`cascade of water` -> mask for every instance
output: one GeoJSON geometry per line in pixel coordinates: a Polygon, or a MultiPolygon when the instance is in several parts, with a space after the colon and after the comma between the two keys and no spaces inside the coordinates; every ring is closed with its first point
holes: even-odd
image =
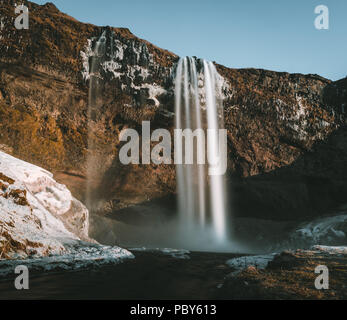
{"type": "Polygon", "coordinates": [[[185,57],[178,62],[175,83],[175,103],[176,129],[189,129],[196,133],[192,151],[186,150],[176,130],[175,142],[176,140],[175,151],[179,158],[183,158],[183,164],[177,164],[176,170],[177,174],[177,183],[180,217],[180,223],[187,233],[198,228],[202,235],[207,228],[212,229],[213,238],[219,243],[226,241],[227,237],[226,205],[224,177],[222,174],[208,174],[213,171],[220,162],[220,152],[219,129],[223,129],[224,123],[221,83],[221,78],[212,62],[185,57]],[[187,152],[193,152],[193,163],[186,164],[184,160],[187,152]],[[199,159],[205,158],[205,150],[207,146],[207,161],[202,164],[199,159]],[[207,142],[205,137],[207,132],[207,142]],[[198,134],[202,132],[206,134],[198,134]]]}
{"type": "Polygon", "coordinates": [[[97,171],[96,169],[98,152],[96,151],[96,147],[94,142],[92,129],[93,127],[93,123],[96,119],[97,112],[101,102],[100,91],[102,81],[99,70],[101,60],[105,54],[106,44],[106,31],[103,31],[100,37],[97,41],[93,50],[91,58],[89,74],[90,77],[89,82],[88,117],[88,143],[87,166],[87,174],[86,197],[86,204],[89,209],[91,208],[93,203],[92,198],[92,188],[94,176],[97,171]]]}

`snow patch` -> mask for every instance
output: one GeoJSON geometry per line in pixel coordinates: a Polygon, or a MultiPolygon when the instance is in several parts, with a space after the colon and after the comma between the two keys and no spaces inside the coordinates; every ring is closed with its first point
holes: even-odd
{"type": "MultiPolygon", "coordinates": [[[[148,94],[148,99],[153,100],[156,107],[159,107],[160,103],[157,97],[167,92],[164,88],[154,83],[145,83],[153,72],[158,72],[158,65],[154,64],[153,55],[149,53],[146,43],[138,42],[131,40],[124,40],[114,39],[114,35],[111,36],[111,55],[104,55],[99,61],[101,69],[106,73],[110,75],[111,79],[123,79],[121,86],[122,91],[134,93],[134,89],[138,93],[147,88],[148,94]],[[127,55],[125,58],[125,52],[127,55]]],[[[90,58],[97,55],[93,46],[97,38],[89,39],[84,50],[80,52],[83,67],[82,72],[83,79],[86,80],[90,79],[91,73],[90,58]]]]}
{"type": "Polygon", "coordinates": [[[338,246],[340,247],[334,246],[329,246],[315,245],[317,246],[313,246],[312,249],[315,250],[331,254],[340,254],[347,255],[347,247],[345,246],[338,246]]]}
{"type": "Polygon", "coordinates": [[[73,197],[68,189],[54,180],[51,173],[39,167],[18,159],[0,151],[0,275],[6,274],[10,270],[13,274],[13,265],[24,264],[41,270],[62,269],[77,269],[96,264],[117,263],[123,259],[134,257],[131,253],[126,250],[116,247],[103,246],[88,237],[89,219],[89,213],[85,206],[73,197]]]}
{"type": "MultiPolygon", "coordinates": [[[[26,198],[33,213],[40,221],[43,230],[52,235],[76,238],[80,237],[84,238],[88,238],[89,220],[89,214],[87,209],[76,199],[72,197],[71,193],[65,186],[58,183],[53,179],[53,174],[39,167],[13,157],[3,152],[0,152],[0,172],[17,182],[9,188],[16,188],[22,190],[26,190],[26,198]],[[71,223],[72,218],[76,218],[76,214],[80,216],[81,225],[76,228],[71,223]],[[77,207],[81,211],[74,214],[72,211],[73,207],[77,207]],[[66,218],[64,215],[72,216],[66,218]],[[76,237],[73,233],[78,235],[76,237]]],[[[2,197],[3,208],[8,210],[9,203],[2,197]]],[[[16,205],[15,212],[21,212],[26,207],[16,205]]]]}
{"type": "Polygon", "coordinates": [[[263,255],[251,256],[245,256],[231,259],[226,262],[227,265],[232,268],[235,269],[235,272],[238,273],[247,268],[250,266],[254,266],[258,269],[265,269],[267,266],[269,262],[273,261],[274,257],[275,257],[276,253],[272,253],[274,254],[263,255]]]}
{"type": "Polygon", "coordinates": [[[83,69],[82,70],[82,76],[84,80],[88,80],[90,77],[89,58],[93,56],[92,43],[92,39],[87,39],[87,44],[85,47],[85,51],[80,51],[80,55],[81,55],[83,69]]]}
{"type": "Polygon", "coordinates": [[[113,75],[115,79],[120,78],[123,73],[119,72],[120,69],[121,71],[122,66],[121,64],[115,61],[111,60],[112,61],[106,61],[101,65],[105,72],[111,72],[113,75]]]}
{"type": "Polygon", "coordinates": [[[162,248],[150,248],[142,247],[140,248],[134,248],[128,249],[131,251],[146,252],[158,252],[172,257],[178,259],[190,259],[190,251],[183,249],[162,248]]]}
{"type": "Polygon", "coordinates": [[[67,253],[62,255],[52,255],[44,257],[22,260],[0,260],[0,277],[4,277],[8,275],[13,274],[14,270],[17,265],[25,265],[32,271],[53,271],[70,270],[75,271],[83,269],[99,267],[105,265],[112,265],[120,263],[125,259],[132,259],[135,257],[130,252],[124,249],[117,247],[104,246],[96,244],[77,242],[70,246],[66,245],[68,248],[67,253]]]}
{"type": "Polygon", "coordinates": [[[166,93],[166,90],[159,86],[154,83],[153,85],[149,84],[145,84],[140,87],[143,88],[148,88],[149,90],[149,99],[150,99],[154,100],[155,104],[155,105],[157,108],[160,104],[159,100],[157,98],[158,95],[162,95],[162,94],[166,93]]]}
{"type": "Polygon", "coordinates": [[[279,120],[283,121],[285,126],[292,129],[294,137],[300,141],[305,141],[310,138],[312,133],[310,129],[314,128],[314,131],[319,131],[315,135],[311,137],[313,140],[319,140],[324,139],[326,133],[334,124],[322,119],[317,118],[313,123],[307,120],[311,117],[309,110],[305,104],[306,103],[306,99],[296,94],[296,104],[292,106],[285,103],[283,100],[279,99],[274,100],[275,106],[277,112],[277,116],[279,120]]]}
{"type": "Polygon", "coordinates": [[[322,243],[329,245],[344,245],[347,241],[347,214],[342,214],[340,215],[316,219],[308,223],[301,224],[297,229],[292,232],[289,238],[289,242],[294,242],[296,246],[305,247],[322,243]]]}

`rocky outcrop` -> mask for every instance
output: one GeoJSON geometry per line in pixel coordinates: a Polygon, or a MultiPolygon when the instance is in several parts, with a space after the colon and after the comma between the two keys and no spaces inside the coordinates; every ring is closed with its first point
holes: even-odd
{"type": "Polygon", "coordinates": [[[75,199],[65,185],[61,185],[54,180],[51,173],[41,168],[18,159],[0,151],[0,277],[12,274],[14,269],[18,264],[19,259],[21,264],[30,267],[31,272],[36,272],[73,269],[74,270],[109,264],[113,265],[134,257],[129,251],[115,246],[107,246],[101,245],[89,237],[89,214],[87,208],[79,201],[75,199]]]}
{"type": "MultiPolygon", "coordinates": [[[[30,30],[17,30],[13,27],[14,1],[5,0],[0,12],[4,20],[0,35],[0,144],[13,149],[13,154],[53,171],[59,181],[65,182],[79,199],[84,200],[87,161],[97,173],[91,178],[90,193],[94,200],[102,200],[102,210],[110,212],[151,199],[175,193],[175,165],[139,165],[123,166],[117,161],[120,145],[119,134],[122,129],[128,127],[140,130],[141,121],[150,120],[152,130],[161,127],[173,130],[173,76],[178,56],[136,37],[127,29],[95,26],[81,23],[62,13],[51,4],[40,6],[26,1],[30,14],[30,30]],[[88,96],[90,84],[92,95],[88,96]]],[[[234,212],[241,215],[283,219],[291,219],[318,214],[344,202],[347,180],[343,164],[347,160],[345,114],[347,99],[347,79],[333,82],[316,75],[292,74],[253,69],[231,69],[216,64],[218,71],[224,77],[225,111],[225,124],[228,131],[228,163],[234,212]]]]}
{"type": "Polygon", "coordinates": [[[45,170],[15,158],[0,151],[0,238],[1,258],[23,258],[31,256],[43,256],[53,254],[61,254],[67,252],[64,243],[81,240],[92,241],[88,236],[89,222],[88,211],[83,204],[74,198],[66,187],[54,181],[51,174],[45,170]]]}
{"type": "Polygon", "coordinates": [[[346,299],[346,292],[347,267],[346,269],[347,247],[341,247],[313,246],[310,250],[305,250],[285,251],[271,257],[264,256],[252,257],[242,257],[230,260],[228,264],[234,269],[226,278],[215,298],[220,299],[231,299],[235,297],[238,299],[291,299],[312,300],[324,299],[333,300],[342,300],[346,299]],[[317,277],[322,271],[315,273],[317,266],[324,266],[328,268],[329,272],[329,288],[324,290],[317,289],[315,285],[317,277]]]}

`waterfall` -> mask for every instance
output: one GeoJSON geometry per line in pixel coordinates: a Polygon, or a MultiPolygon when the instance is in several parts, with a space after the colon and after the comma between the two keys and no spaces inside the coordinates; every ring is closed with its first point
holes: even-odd
{"type": "MultiPolygon", "coordinates": [[[[224,128],[223,99],[222,88],[224,79],[219,75],[213,63],[198,58],[181,58],[177,65],[175,83],[175,104],[176,126],[174,144],[174,152],[177,175],[177,185],[179,205],[179,228],[181,232],[177,232],[176,221],[165,226],[169,232],[173,232],[171,238],[167,232],[165,236],[176,245],[193,248],[207,248],[207,244],[215,248],[229,245],[229,230],[227,218],[224,171],[219,169],[226,167],[226,129],[222,135],[220,133],[224,128]],[[191,132],[192,149],[187,149],[187,130],[191,132]],[[177,131],[181,131],[181,139],[177,139],[177,131]],[[176,158],[182,158],[182,162],[177,162],[176,158]]],[[[102,184],[105,171],[111,164],[108,155],[112,153],[112,145],[108,146],[100,141],[99,132],[100,110],[104,108],[105,82],[107,78],[102,67],[108,53],[108,34],[106,29],[100,37],[92,42],[89,58],[89,87],[87,172],[86,205],[91,212],[96,212],[103,209],[103,197],[106,190],[102,184]]]]}
{"type": "MultiPolygon", "coordinates": [[[[224,174],[213,173],[225,158],[221,154],[221,144],[219,132],[224,126],[222,83],[222,78],[218,73],[213,63],[199,59],[186,57],[179,60],[176,72],[175,87],[175,116],[176,134],[181,130],[189,129],[196,133],[194,140],[192,153],[193,162],[178,164],[176,166],[177,179],[178,207],[180,215],[180,225],[184,232],[191,234],[198,229],[200,235],[205,236],[209,231],[215,243],[224,243],[228,237],[228,233],[226,213],[226,198],[224,174]],[[198,160],[206,158],[204,150],[207,146],[207,159],[204,163],[198,160]]],[[[178,159],[186,159],[187,152],[183,145],[183,139],[179,139],[175,135],[175,149],[178,159]]],[[[222,142],[226,142],[226,136],[222,142]]]]}
{"type": "Polygon", "coordinates": [[[89,86],[88,109],[88,145],[87,164],[86,168],[87,170],[86,201],[86,205],[90,210],[94,204],[92,195],[94,190],[93,185],[97,175],[98,169],[98,163],[100,162],[99,155],[93,132],[93,124],[96,119],[99,109],[102,104],[102,98],[101,89],[103,80],[100,74],[100,63],[104,56],[106,48],[106,31],[104,31],[96,42],[91,57],[89,73],[89,86]]]}

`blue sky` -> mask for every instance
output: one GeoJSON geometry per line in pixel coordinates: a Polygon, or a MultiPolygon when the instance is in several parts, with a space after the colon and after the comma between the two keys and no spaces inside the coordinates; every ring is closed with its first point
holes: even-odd
{"type": "MultiPolygon", "coordinates": [[[[81,21],[104,26],[127,27],[137,36],[147,40],[158,46],[169,50],[181,56],[198,56],[230,67],[239,68],[253,67],[281,71],[304,73],[315,73],[334,80],[347,76],[347,0],[184,0],[51,0],[59,9],[81,21]],[[316,6],[323,4],[328,6],[330,14],[330,30],[317,30],[314,26],[315,15],[314,10],[316,6]]],[[[48,1],[36,0],[36,3],[43,4],[48,1]]]]}

